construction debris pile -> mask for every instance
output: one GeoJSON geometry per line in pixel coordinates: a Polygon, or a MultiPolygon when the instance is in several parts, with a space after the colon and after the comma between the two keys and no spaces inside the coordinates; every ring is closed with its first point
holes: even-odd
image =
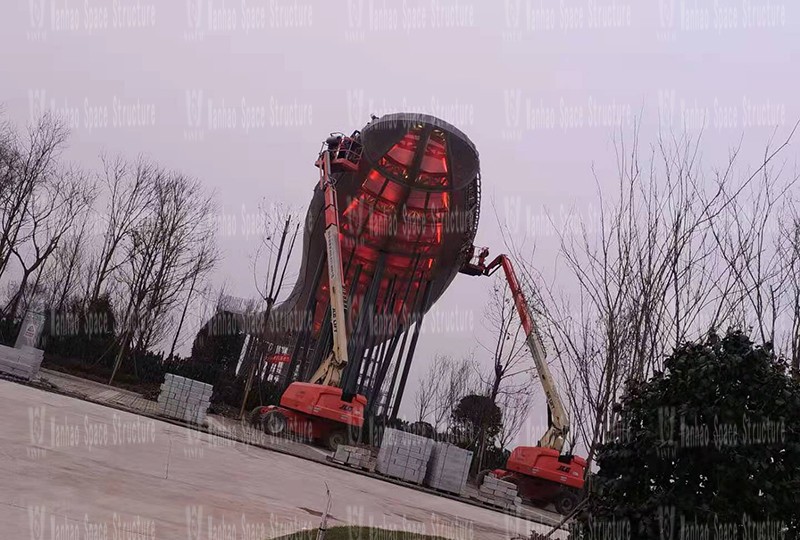
{"type": "Polygon", "coordinates": [[[366,470],[370,472],[374,472],[377,465],[377,458],[373,456],[372,451],[368,448],[344,445],[339,445],[333,457],[333,461],[360,469],[366,470]]]}
{"type": "Polygon", "coordinates": [[[446,442],[435,442],[433,446],[430,460],[424,482],[425,485],[438,490],[460,495],[465,489],[473,453],[446,442]]]}
{"type": "Polygon", "coordinates": [[[212,385],[198,381],[171,374],[166,374],[164,382],[161,386],[161,391],[158,397],[159,413],[164,415],[191,423],[202,425],[206,422],[207,411],[210,405],[210,400],[213,389],[212,385]]]}
{"type": "Polygon", "coordinates": [[[425,478],[434,443],[432,439],[393,429],[387,428],[384,433],[377,461],[377,471],[387,476],[418,484],[422,484],[425,478]]]}
{"type": "Polygon", "coordinates": [[[518,496],[517,487],[514,483],[501,480],[490,474],[486,474],[475,498],[488,504],[511,510],[515,510],[522,506],[522,499],[518,496]]]}
{"type": "Polygon", "coordinates": [[[33,378],[38,372],[43,359],[44,352],[42,350],[27,346],[19,348],[14,348],[0,345],[0,372],[6,373],[18,377],[29,380],[33,378]]]}

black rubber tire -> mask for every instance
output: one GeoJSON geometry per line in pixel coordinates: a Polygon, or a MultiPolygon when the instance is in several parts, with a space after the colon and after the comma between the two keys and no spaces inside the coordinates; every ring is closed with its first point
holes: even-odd
{"type": "Polygon", "coordinates": [[[263,431],[269,435],[276,436],[282,435],[286,432],[287,424],[287,419],[280,411],[272,410],[262,416],[260,421],[263,431]]]}
{"type": "Polygon", "coordinates": [[[258,406],[251,411],[248,415],[248,420],[250,424],[255,425],[260,425],[262,420],[262,416],[261,412],[262,406],[258,406]]]}
{"type": "Polygon", "coordinates": [[[328,433],[325,439],[325,446],[329,449],[335,452],[339,445],[344,445],[348,443],[348,436],[346,430],[340,429],[335,429],[328,433]]]}
{"type": "Polygon", "coordinates": [[[569,515],[575,508],[578,504],[580,499],[577,493],[569,490],[562,490],[556,497],[553,502],[557,512],[563,516],[569,515]]]}

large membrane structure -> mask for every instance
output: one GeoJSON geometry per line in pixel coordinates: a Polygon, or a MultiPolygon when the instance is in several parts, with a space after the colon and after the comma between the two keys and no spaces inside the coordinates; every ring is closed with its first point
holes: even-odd
{"type": "MultiPolygon", "coordinates": [[[[480,204],[480,177],[478,153],[473,143],[459,129],[440,119],[427,115],[400,113],[374,118],[361,130],[352,134],[354,152],[345,157],[346,166],[334,170],[340,219],[340,236],[347,302],[348,348],[349,362],[341,384],[367,396],[369,413],[395,417],[402,397],[425,313],[442,295],[469,256],[478,225],[480,204]]],[[[323,210],[323,192],[317,184],[308,209],[302,247],[302,260],[297,282],[287,299],[275,308],[270,319],[272,339],[288,348],[290,359],[284,371],[284,382],[308,380],[332,348],[323,210]]]]}

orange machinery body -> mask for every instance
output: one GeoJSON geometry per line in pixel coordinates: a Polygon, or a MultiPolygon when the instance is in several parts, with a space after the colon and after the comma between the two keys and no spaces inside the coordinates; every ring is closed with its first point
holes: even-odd
{"type": "Polygon", "coordinates": [[[554,449],[532,446],[522,446],[514,449],[508,458],[505,469],[497,469],[491,472],[499,478],[513,481],[518,486],[521,495],[533,500],[544,501],[550,500],[565,487],[577,490],[582,490],[584,486],[585,469],[587,464],[584,458],[577,456],[564,456],[554,449]]]}
{"type": "Polygon", "coordinates": [[[342,389],[337,387],[301,382],[294,382],[288,386],[287,390],[282,395],[279,406],[270,406],[262,407],[260,411],[262,415],[272,410],[278,410],[286,417],[288,430],[298,435],[313,439],[321,439],[335,429],[345,429],[349,428],[358,429],[363,426],[365,409],[367,405],[367,399],[362,395],[356,395],[351,402],[343,401],[342,396],[342,389]]]}

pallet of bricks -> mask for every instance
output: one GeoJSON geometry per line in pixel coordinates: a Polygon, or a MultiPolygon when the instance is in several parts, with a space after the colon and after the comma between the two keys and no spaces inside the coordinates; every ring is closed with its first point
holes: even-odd
{"type": "Polygon", "coordinates": [[[376,470],[383,475],[413,483],[421,484],[425,478],[428,464],[433,448],[434,441],[428,438],[393,429],[387,428],[384,433],[378,456],[376,470]]]}
{"type": "Polygon", "coordinates": [[[432,451],[425,479],[424,484],[434,489],[460,495],[464,492],[471,462],[473,453],[446,442],[435,442],[432,447],[432,451]]]}
{"type": "Polygon", "coordinates": [[[163,415],[191,423],[203,425],[206,420],[207,411],[210,405],[210,400],[213,389],[212,385],[198,381],[171,374],[166,374],[158,397],[159,411],[163,415]]]}
{"type": "Polygon", "coordinates": [[[369,448],[357,447],[358,446],[339,445],[332,459],[335,462],[371,472],[374,472],[377,465],[377,460],[369,448]]]}
{"type": "Polygon", "coordinates": [[[21,378],[29,380],[33,378],[38,372],[42,362],[43,356],[43,351],[39,349],[28,346],[24,346],[20,348],[14,348],[0,345],[0,372],[6,373],[21,378]]]}
{"type": "Polygon", "coordinates": [[[518,495],[517,487],[515,484],[499,479],[491,474],[487,474],[478,490],[476,499],[491,505],[511,510],[515,510],[521,508],[522,500],[518,495]]]}

